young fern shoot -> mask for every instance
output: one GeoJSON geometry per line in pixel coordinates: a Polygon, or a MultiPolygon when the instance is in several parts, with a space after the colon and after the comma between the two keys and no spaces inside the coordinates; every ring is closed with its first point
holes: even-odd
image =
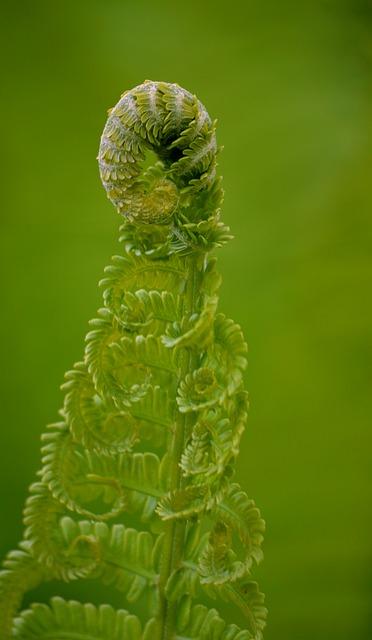
{"type": "Polygon", "coordinates": [[[148,81],[124,93],[110,113],[103,133],[98,157],[101,177],[108,196],[123,218],[121,233],[122,253],[113,257],[102,281],[103,302],[86,338],[85,357],[66,374],[64,405],[58,423],[50,425],[42,438],[42,466],[24,509],[25,536],[18,548],[7,556],[0,577],[0,639],[28,640],[58,638],[88,640],[261,640],[266,614],[262,595],[251,578],[252,568],[261,561],[264,523],[255,504],[232,478],[247,414],[247,395],[243,388],[243,372],[246,366],[246,346],[240,327],[217,310],[220,279],[211,251],[231,238],[228,228],[220,220],[221,180],[216,174],[217,147],[214,124],[199,99],[176,84],[148,81]],[[18,614],[25,592],[52,578],[66,581],[95,579],[122,592],[124,610],[116,610],[108,604],[98,607],[54,597],[48,605],[38,603],[18,614]],[[246,619],[243,628],[224,622],[213,606],[221,599],[240,609],[246,619]],[[149,166],[150,156],[156,154],[156,163],[149,166]]]}

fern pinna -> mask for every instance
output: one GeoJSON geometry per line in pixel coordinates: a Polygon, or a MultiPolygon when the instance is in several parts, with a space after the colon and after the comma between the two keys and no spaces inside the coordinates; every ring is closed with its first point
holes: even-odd
{"type": "Polygon", "coordinates": [[[124,94],[110,113],[102,136],[98,159],[102,180],[108,196],[124,219],[121,230],[122,253],[113,257],[102,281],[104,305],[90,325],[84,356],[66,375],[64,403],[60,421],[49,426],[42,438],[42,466],[24,509],[25,535],[18,549],[7,556],[0,579],[0,639],[159,640],[261,640],[265,619],[263,596],[251,578],[253,564],[260,562],[264,523],[255,504],[232,478],[247,414],[247,395],[243,388],[243,372],[246,366],[246,346],[240,327],[217,311],[219,277],[211,251],[230,239],[229,230],[220,220],[221,179],[216,176],[217,147],[214,124],[202,104],[192,94],[175,84],[148,81],[124,94]],[[125,609],[115,611],[110,605],[95,606],[53,597],[49,605],[37,604],[17,615],[24,593],[51,578],[63,580],[96,579],[122,592],[125,609]],[[215,609],[196,602],[211,600],[221,599],[239,607],[245,618],[244,628],[225,623],[215,609]]]}

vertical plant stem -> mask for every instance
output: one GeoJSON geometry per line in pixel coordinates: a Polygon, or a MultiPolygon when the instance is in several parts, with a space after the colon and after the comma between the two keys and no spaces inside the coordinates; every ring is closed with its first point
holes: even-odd
{"type": "MultiPolygon", "coordinates": [[[[167,581],[172,572],[179,567],[183,556],[183,549],[185,537],[186,520],[176,521],[172,520],[166,524],[165,538],[159,587],[161,603],[160,607],[161,633],[161,640],[170,640],[174,638],[176,621],[177,603],[168,601],[165,595],[165,589],[167,581]]],[[[182,483],[182,477],[179,463],[183,452],[186,439],[193,422],[193,415],[181,413],[176,409],[175,421],[169,453],[170,457],[170,480],[169,487],[170,491],[181,488],[182,483]]],[[[183,303],[183,317],[190,315],[195,312],[197,289],[200,282],[200,272],[197,266],[195,257],[191,256],[185,259],[189,262],[188,275],[183,303]]],[[[180,362],[180,380],[184,379],[187,374],[195,369],[197,357],[193,349],[183,348],[179,354],[180,362]]]]}

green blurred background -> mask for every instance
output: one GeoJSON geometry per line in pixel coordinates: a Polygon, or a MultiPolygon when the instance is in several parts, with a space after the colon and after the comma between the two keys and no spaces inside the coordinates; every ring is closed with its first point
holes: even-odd
{"type": "MultiPolygon", "coordinates": [[[[46,423],[56,420],[64,371],[81,357],[87,322],[101,302],[96,284],[111,254],[117,252],[118,219],[100,184],[95,157],[107,110],[124,90],[149,79],[175,81],[196,93],[219,123],[219,142],[225,146],[220,162],[226,193],[223,219],[231,225],[237,239],[218,253],[224,280],[220,306],[243,327],[251,350],[247,384],[251,397],[250,418],[238,466],[238,477],[259,504],[267,522],[264,565],[256,572],[270,611],[266,640],[368,640],[372,637],[371,576],[370,448],[372,439],[367,416],[371,389],[371,203],[371,3],[362,0],[312,1],[147,2],[143,0],[6,1],[2,3],[1,38],[2,137],[1,316],[0,552],[2,556],[21,537],[21,512],[28,486],[39,464],[39,435],[46,423]]],[[[42,595],[58,592],[83,598],[100,596],[90,586],[45,587],[42,595]]],[[[232,621],[234,611],[224,611],[232,621]]]]}

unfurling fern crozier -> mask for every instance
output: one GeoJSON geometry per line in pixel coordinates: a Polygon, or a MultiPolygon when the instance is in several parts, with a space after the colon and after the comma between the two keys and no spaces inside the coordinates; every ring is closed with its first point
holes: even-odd
{"type": "Polygon", "coordinates": [[[231,238],[229,230],[220,220],[221,180],[216,174],[217,145],[214,125],[203,105],[192,94],[175,84],[147,81],[124,94],[110,113],[101,140],[98,160],[104,190],[123,218],[121,234],[122,253],[113,257],[102,281],[103,305],[90,325],[83,359],[67,372],[60,421],[49,426],[43,437],[42,466],[24,509],[25,536],[18,548],[7,556],[0,577],[0,639],[28,640],[67,637],[91,640],[249,640],[261,640],[266,614],[262,596],[250,574],[262,558],[263,521],[255,504],[234,480],[234,466],[247,416],[247,395],[243,387],[243,373],[246,366],[246,346],[240,327],[217,310],[220,279],[212,252],[231,238]],[[124,609],[116,610],[108,604],[98,607],[54,597],[49,604],[35,604],[19,614],[24,593],[53,578],[65,581],[94,579],[121,591],[124,609]],[[221,600],[240,610],[241,627],[226,623],[215,610],[221,600]],[[134,615],[139,601],[141,616],[134,615]]]}

